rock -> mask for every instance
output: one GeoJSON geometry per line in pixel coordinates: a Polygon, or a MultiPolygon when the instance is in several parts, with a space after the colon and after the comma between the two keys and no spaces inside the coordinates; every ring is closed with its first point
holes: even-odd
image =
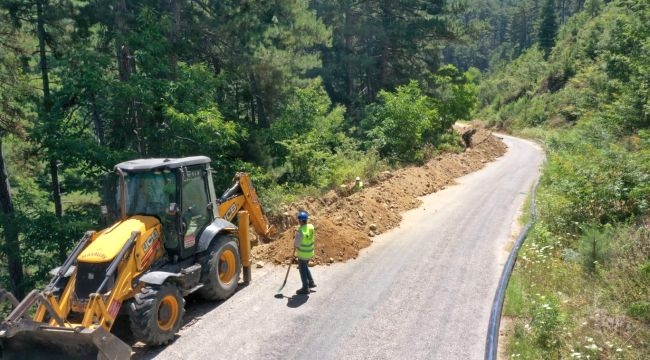
{"type": "Polygon", "coordinates": [[[358,214],[360,218],[363,218],[363,212],[362,211],[358,211],[358,214]]]}
{"type": "Polygon", "coordinates": [[[369,229],[373,231],[375,231],[377,229],[377,225],[373,223],[372,222],[369,226],[369,229]]]}
{"type": "Polygon", "coordinates": [[[258,268],[262,268],[264,267],[263,264],[258,262],[257,264],[256,262],[256,268],[260,269],[258,268]]]}
{"type": "Polygon", "coordinates": [[[329,259],[329,263],[333,263],[334,261],[334,260],[331,256],[329,259]]]}

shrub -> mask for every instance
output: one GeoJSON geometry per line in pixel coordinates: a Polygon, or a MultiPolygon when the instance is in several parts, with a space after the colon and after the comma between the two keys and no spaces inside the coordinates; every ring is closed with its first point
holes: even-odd
{"type": "Polygon", "coordinates": [[[427,143],[431,143],[431,139],[425,138],[425,134],[439,134],[443,130],[439,115],[432,98],[423,94],[417,81],[412,81],[407,85],[398,87],[395,93],[380,91],[379,96],[380,104],[371,105],[368,110],[369,116],[362,121],[362,127],[366,130],[369,140],[378,147],[381,155],[394,162],[413,163],[420,162],[424,159],[423,146],[427,143]]]}
{"type": "Polygon", "coordinates": [[[533,309],[533,316],[531,322],[532,333],[534,338],[538,345],[545,349],[551,349],[558,348],[560,344],[562,326],[563,322],[559,307],[559,303],[556,298],[547,296],[540,295],[533,309]]]}
{"type": "Polygon", "coordinates": [[[612,232],[610,226],[602,229],[597,225],[591,224],[584,227],[582,235],[580,240],[581,242],[580,252],[583,260],[583,267],[587,272],[592,274],[596,272],[599,266],[603,265],[609,256],[611,248],[611,242],[612,232]]]}

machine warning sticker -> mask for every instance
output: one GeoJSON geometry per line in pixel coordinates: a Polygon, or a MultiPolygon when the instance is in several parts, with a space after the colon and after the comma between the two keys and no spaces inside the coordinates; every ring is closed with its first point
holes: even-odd
{"type": "Polygon", "coordinates": [[[187,234],[184,238],[184,246],[185,248],[189,248],[195,245],[196,241],[196,238],[194,234],[187,234]]]}
{"type": "Polygon", "coordinates": [[[108,312],[112,317],[116,317],[119,311],[121,304],[119,301],[115,300],[113,300],[109,306],[108,308],[108,312]]]}

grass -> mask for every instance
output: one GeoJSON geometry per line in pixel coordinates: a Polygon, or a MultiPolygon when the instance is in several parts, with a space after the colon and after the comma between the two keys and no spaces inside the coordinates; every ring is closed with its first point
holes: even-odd
{"type": "Polygon", "coordinates": [[[649,315],[650,282],[647,278],[646,269],[650,260],[650,231],[632,226],[618,228],[615,234],[611,235],[612,245],[609,260],[596,266],[595,270],[584,266],[580,257],[566,256],[566,244],[570,242],[549,233],[543,225],[536,223],[521,250],[516,267],[507,289],[504,315],[512,319],[509,338],[506,345],[508,358],[536,359],[650,359],[650,342],[649,315]]]}

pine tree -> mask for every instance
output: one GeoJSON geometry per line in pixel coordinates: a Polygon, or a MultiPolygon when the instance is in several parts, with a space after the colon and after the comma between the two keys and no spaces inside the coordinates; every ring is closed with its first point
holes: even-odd
{"type": "Polygon", "coordinates": [[[539,45],[547,58],[555,43],[555,39],[558,31],[557,18],[555,10],[555,0],[547,0],[542,11],[542,21],[539,30],[539,45]]]}
{"type": "Polygon", "coordinates": [[[392,90],[412,79],[424,80],[428,74],[439,66],[440,49],[443,42],[454,38],[445,17],[450,11],[443,0],[429,1],[420,0],[394,1],[380,0],[363,2],[348,0],[338,0],[329,2],[322,2],[314,5],[324,22],[333,29],[333,47],[323,49],[324,66],[323,71],[324,84],[333,99],[346,105],[348,112],[355,120],[359,120],[364,107],[375,100],[378,93],[383,89],[392,90]]]}

